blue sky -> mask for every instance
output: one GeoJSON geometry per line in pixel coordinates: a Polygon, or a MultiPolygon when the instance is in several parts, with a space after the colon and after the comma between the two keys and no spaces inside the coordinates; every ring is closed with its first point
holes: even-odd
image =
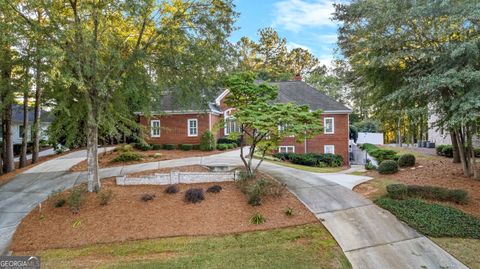
{"type": "Polygon", "coordinates": [[[334,56],[334,51],[337,35],[337,25],[330,19],[334,10],[332,4],[339,1],[329,0],[235,0],[236,10],[241,13],[236,25],[241,28],[234,32],[230,39],[233,43],[237,41],[243,36],[247,36],[254,40],[258,39],[257,30],[266,27],[271,27],[275,28],[281,37],[286,37],[289,48],[301,47],[307,49],[312,53],[319,58],[322,63],[328,66],[330,61],[334,56]]]}

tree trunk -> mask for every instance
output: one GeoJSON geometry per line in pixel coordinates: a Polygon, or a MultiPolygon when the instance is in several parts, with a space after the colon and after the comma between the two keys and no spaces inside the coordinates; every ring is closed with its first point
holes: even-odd
{"type": "Polygon", "coordinates": [[[453,155],[453,163],[460,163],[461,161],[460,156],[459,149],[458,145],[457,140],[454,133],[456,131],[450,131],[450,135],[452,143],[453,155]]]}
{"type": "Polygon", "coordinates": [[[27,164],[27,157],[28,137],[28,126],[29,128],[28,119],[28,94],[27,90],[24,94],[23,107],[23,131],[20,135],[22,136],[22,143],[20,157],[19,167],[21,168],[26,166],[27,164]]]}
{"type": "Polygon", "coordinates": [[[466,157],[466,155],[462,135],[460,130],[456,130],[455,133],[455,138],[457,142],[458,146],[459,152],[460,157],[463,168],[464,175],[468,177],[469,175],[470,177],[470,172],[469,167],[468,160],[466,157]]]}
{"type": "Polygon", "coordinates": [[[401,128],[401,121],[399,117],[397,125],[397,138],[398,142],[397,142],[399,147],[402,147],[402,143],[401,128]]]}
{"type": "Polygon", "coordinates": [[[480,176],[478,171],[476,168],[476,162],[475,151],[473,145],[472,137],[475,132],[475,127],[473,126],[471,127],[467,127],[467,151],[469,155],[470,163],[470,175],[475,179],[480,179],[480,176]]]}
{"type": "Polygon", "coordinates": [[[96,108],[89,103],[88,115],[87,128],[87,172],[88,192],[99,191],[101,187],[101,184],[98,175],[98,126],[97,122],[96,108]]]}
{"type": "Polygon", "coordinates": [[[4,104],[3,113],[3,141],[4,151],[3,168],[6,173],[13,171],[15,169],[14,162],[13,142],[12,131],[12,105],[8,101],[4,100],[9,103],[4,104]]]}
{"type": "Polygon", "coordinates": [[[34,116],[33,129],[33,135],[32,140],[33,144],[32,153],[32,163],[36,163],[38,160],[40,148],[40,139],[41,117],[41,98],[42,94],[41,81],[41,74],[39,70],[40,66],[40,59],[37,59],[37,65],[35,82],[36,86],[35,97],[34,116]]]}

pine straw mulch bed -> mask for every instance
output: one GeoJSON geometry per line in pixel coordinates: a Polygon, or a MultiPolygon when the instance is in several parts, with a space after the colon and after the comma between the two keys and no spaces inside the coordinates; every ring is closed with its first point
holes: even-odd
{"type": "Polygon", "coordinates": [[[153,175],[156,173],[169,173],[173,171],[184,172],[211,172],[209,171],[211,170],[204,166],[198,165],[188,165],[190,166],[173,167],[163,168],[138,172],[132,173],[127,174],[127,176],[131,177],[148,176],[153,175]]]}
{"type": "MultiPolygon", "coordinates": [[[[180,192],[173,194],[164,193],[166,186],[117,186],[114,182],[114,178],[103,180],[103,190],[111,190],[113,195],[109,204],[101,207],[96,193],[86,193],[84,201],[78,214],[73,214],[67,205],[59,208],[55,208],[51,199],[43,203],[41,212],[38,207],[25,217],[16,230],[11,247],[14,252],[67,247],[75,247],[100,243],[121,242],[131,240],[147,239],[163,237],[230,234],[250,231],[265,230],[317,222],[315,216],[292,194],[286,189],[280,197],[268,196],[262,199],[262,205],[254,207],[247,203],[247,196],[241,192],[236,182],[224,182],[216,183],[222,187],[221,193],[205,193],[205,200],[196,204],[189,204],[184,201],[184,194],[188,188],[201,188],[205,190],[215,184],[211,183],[193,184],[179,184],[180,192]],[[258,225],[249,223],[251,216],[258,211],[267,219],[265,223],[258,225]],[[145,202],[140,199],[146,193],[155,194],[155,198],[151,201],[145,202]],[[288,207],[293,208],[294,215],[289,217],[283,212],[288,207]]],[[[67,198],[68,190],[62,194],[67,198]]],[[[258,175],[263,178],[267,175],[258,175]]]]}
{"type": "MultiPolygon", "coordinates": [[[[175,159],[193,157],[198,157],[205,156],[227,152],[217,150],[211,151],[189,150],[190,151],[176,150],[156,150],[142,151],[135,149],[131,150],[142,155],[142,160],[138,161],[122,162],[111,162],[115,158],[122,153],[118,151],[113,151],[103,152],[99,150],[99,168],[115,167],[133,164],[153,162],[175,159]],[[157,157],[153,156],[157,153],[163,154],[161,157],[157,157]]],[[[87,164],[86,160],[73,166],[70,170],[72,172],[79,172],[87,170],[87,164]]]]}
{"type": "MultiPolygon", "coordinates": [[[[381,180],[387,180],[415,185],[428,185],[437,186],[455,189],[462,189],[467,191],[469,195],[469,201],[467,204],[441,203],[454,207],[471,214],[480,217],[480,181],[463,176],[462,164],[452,163],[452,159],[438,156],[418,156],[416,164],[414,168],[402,168],[398,173],[390,175],[382,175],[375,171],[370,171],[365,174],[381,180]]],[[[355,187],[353,190],[368,197],[377,192],[381,192],[386,190],[380,190],[373,182],[366,182],[355,187]]]]}

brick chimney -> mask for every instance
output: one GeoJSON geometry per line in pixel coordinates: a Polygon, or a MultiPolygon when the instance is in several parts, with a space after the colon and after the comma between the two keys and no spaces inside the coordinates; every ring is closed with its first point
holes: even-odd
{"type": "Polygon", "coordinates": [[[294,78],[294,81],[302,81],[302,78],[300,74],[296,74],[294,78]]]}

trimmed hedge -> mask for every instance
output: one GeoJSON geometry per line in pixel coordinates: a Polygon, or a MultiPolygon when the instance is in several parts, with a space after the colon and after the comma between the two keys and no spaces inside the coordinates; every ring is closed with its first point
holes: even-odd
{"type": "Polygon", "coordinates": [[[217,140],[217,144],[232,144],[232,143],[236,144],[236,147],[240,146],[241,142],[239,137],[239,139],[233,139],[226,137],[222,137],[217,140]]]}
{"type": "Polygon", "coordinates": [[[177,147],[173,144],[164,144],[163,147],[163,149],[168,150],[173,150],[177,147]]]}
{"type": "Polygon", "coordinates": [[[450,189],[441,187],[431,186],[408,185],[402,184],[391,184],[387,186],[387,191],[390,198],[397,199],[405,199],[409,197],[428,199],[433,200],[454,202],[460,204],[465,204],[468,200],[468,194],[465,190],[459,189],[450,189]]]}
{"type": "Polygon", "coordinates": [[[367,151],[368,154],[374,158],[379,163],[380,163],[385,160],[397,160],[399,157],[396,152],[396,151],[389,149],[382,149],[372,144],[366,143],[360,146],[361,149],[367,151]]]}
{"type": "Polygon", "coordinates": [[[158,144],[154,144],[152,145],[151,146],[152,150],[158,150],[162,149],[162,145],[158,144]]]}
{"type": "Polygon", "coordinates": [[[405,222],[420,232],[426,235],[436,237],[456,237],[480,239],[480,219],[476,218],[457,209],[437,204],[430,204],[417,199],[397,200],[386,197],[381,197],[375,201],[376,204],[394,214],[396,217],[405,222]]]}
{"type": "Polygon", "coordinates": [[[399,157],[398,162],[399,167],[408,167],[415,166],[416,160],[415,156],[412,154],[404,154],[399,157]]]}
{"type": "Polygon", "coordinates": [[[218,150],[226,150],[230,148],[230,144],[220,143],[222,144],[218,144],[217,147],[218,150]]]}
{"type": "Polygon", "coordinates": [[[188,151],[193,149],[194,147],[194,145],[192,144],[180,144],[179,147],[180,150],[188,151]]]}
{"type": "Polygon", "coordinates": [[[152,145],[151,147],[149,144],[142,142],[138,142],[134,144],[134,147],[139,150],[143,151],[147,151],[152,149],[152,145]]]}
{"type": "Polygon", "coordinates": [[[343,158],[341,155],[333,154],[329,154],[309,153],[305,154],[287,153],[274,153],[274,157],[283,161],[289,161],[295,164],[310,166],[329,167],[339,167],[343,165],[343,158]]]}
{"type": "Polygon", "coordinates": [[[385,160],[381,162],[378,167],[378,172],[381,174],[392,174],[398,172],[398,165],[396,161],[392,160],[385,160]]]}

